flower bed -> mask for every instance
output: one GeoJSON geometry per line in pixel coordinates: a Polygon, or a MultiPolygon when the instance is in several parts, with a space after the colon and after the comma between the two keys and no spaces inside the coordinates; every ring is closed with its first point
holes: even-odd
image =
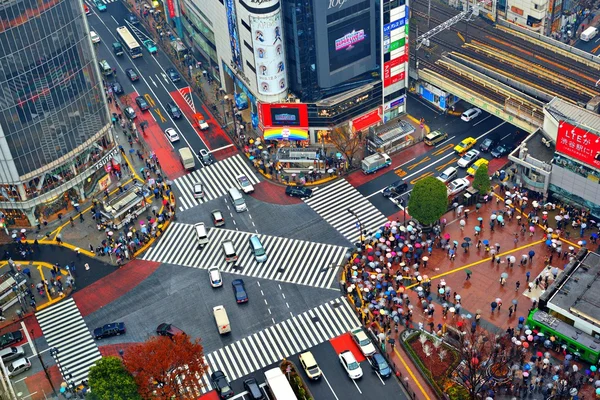
{"type": "Polygon", "coordinates": [[[303,379],[299,373],[294,363],[288,360],[285,360],[281,363],[280,368],[283,373],[288,375],[288,379],[291,386],[296,395],[299,400],[314,400],[311,393],[303,379]],[[289,374],[287,374],[287,367],[291,368],[289,374]]]}

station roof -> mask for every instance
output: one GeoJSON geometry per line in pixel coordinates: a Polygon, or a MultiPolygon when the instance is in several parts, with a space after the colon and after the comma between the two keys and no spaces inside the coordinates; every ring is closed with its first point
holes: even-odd
{"type": "Polygon", "coordinates": [[[573,104],[555,96],[546,106],[546,110],[550,113],[554,115],[557,120],[564,120],[573,122],[573,124],[582,127],[586,127],[596,132],[600,133],[600,116],[599,114],[573,104]]]}

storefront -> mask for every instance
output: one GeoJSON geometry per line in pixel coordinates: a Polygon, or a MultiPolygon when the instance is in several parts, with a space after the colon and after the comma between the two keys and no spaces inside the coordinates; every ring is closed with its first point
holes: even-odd
{"type": "Polygon", "coordinates": [[[427,82],[421,81],[418,84],[418,92],[421,97],[440,109],[443,110],[451,109],[460,99],[454,95],[436,87],[427,82]]]}

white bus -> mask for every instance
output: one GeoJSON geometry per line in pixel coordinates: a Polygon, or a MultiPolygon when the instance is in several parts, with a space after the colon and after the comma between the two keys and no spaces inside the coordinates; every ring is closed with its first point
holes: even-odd
{"type": "Polygon", "coordinates": [[[128,29],[127,27],[123,26],[117,28],[117,33],[119,39],[123,45],[128,51],[132,58],[142,57],[143,53],[141,48],[139,44],[128,29]]]}
{"type": "Polygon", "coordinates": [[[282,372],[280,368],[274,368],[264,372],[266,382],[270,390],[273,395],[274,400],[298,400],[287,378],[282,372]]]}

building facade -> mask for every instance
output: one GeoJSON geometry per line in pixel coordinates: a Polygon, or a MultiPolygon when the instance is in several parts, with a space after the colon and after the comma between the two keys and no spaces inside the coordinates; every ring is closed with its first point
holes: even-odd
{"type": "Polygon", "coordinates": [[[48,219],[86,198],[98,190],[97,178],[105,175],[104,166],[115,152],[111,130],[111,122],[102,81],[89,34],[89,30],[81,0],[51,0],[42,2],[30,0],[15,0],[1,3],[0,11],[0,209],[8,226],[33,225],[38,220],[48,219]]]}

